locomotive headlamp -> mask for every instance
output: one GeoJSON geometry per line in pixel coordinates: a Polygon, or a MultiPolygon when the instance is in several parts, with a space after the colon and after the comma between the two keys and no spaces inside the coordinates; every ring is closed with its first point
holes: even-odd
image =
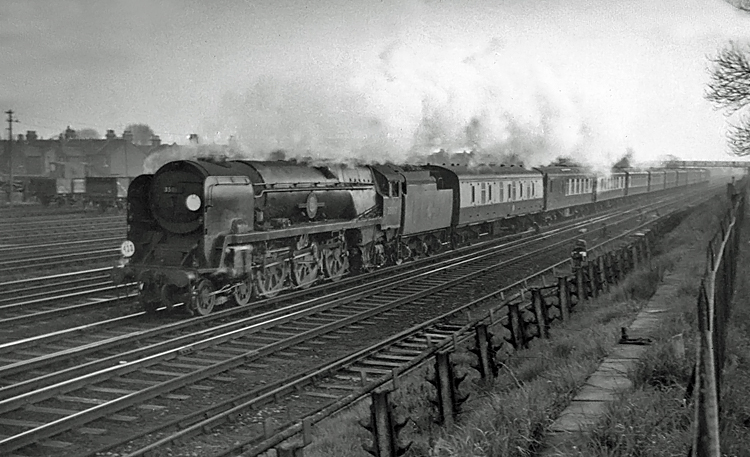
{"type": "Polygon", "coordinates": [[[195,194],[191,194],[186,198],[185,202],[186,206],[189,210],[194,212],[199,210],[201,206],[201,200],[199,196],[195,194]]]}
{"type": "Polygon", "coordinates": [[[121,252],[124,257],[128,258],[132,256],[135,252],[135,246],[133,242],[129,240],[125,240],[121,245],[121,252]]]}

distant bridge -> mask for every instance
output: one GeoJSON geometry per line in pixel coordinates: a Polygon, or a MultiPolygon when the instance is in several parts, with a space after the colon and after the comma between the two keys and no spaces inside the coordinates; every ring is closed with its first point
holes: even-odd
{"type": "Polygon", "coordinates": [[[688,167],[709,168],[716,168],[720,167],[733,168],[750,168],[750,161],[669,161],[664,163],[664,167],[669,168],[684,168],[688,167]]]}

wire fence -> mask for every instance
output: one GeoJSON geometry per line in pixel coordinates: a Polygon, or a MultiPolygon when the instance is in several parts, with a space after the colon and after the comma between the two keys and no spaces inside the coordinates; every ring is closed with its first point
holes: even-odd
{"type": "Polygon", "coordinates": [[[695,413],[693,427],[694,433],[690,456],[707,457],[720,457],[719,415],[721,378],[724,362],[726,338],[726,326],[730,313],[730,307],[735,287],[737,261],[740,253],[740,239],[742,224],[744,217],[747,186],[747,177],[740,182],[727,185],[730,207],[722,219],[720,228],[708,245],[706,269],[699,291],[697,301],[698,332],[697,345],[697,355],[693,378],[693,385],[689,386],[687,395],[689,399],[695,393],[695,413]]]}

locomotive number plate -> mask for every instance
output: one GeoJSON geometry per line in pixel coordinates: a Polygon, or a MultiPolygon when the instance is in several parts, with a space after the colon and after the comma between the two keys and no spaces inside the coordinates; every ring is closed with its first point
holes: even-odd
{"type": "Polygon", "coordinates": [[[163,192],[166,194],[177,194],[181,193],[181,189],[179,187],[173,186],[166,186],[163,188],[163,192]]]}

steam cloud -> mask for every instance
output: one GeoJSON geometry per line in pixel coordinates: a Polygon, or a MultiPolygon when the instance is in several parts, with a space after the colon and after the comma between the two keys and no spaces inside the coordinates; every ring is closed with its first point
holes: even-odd
{"type": "MultiPolygon", "coordinates": [[[[231,93],[224,96],[216,121],[206,127],[216,133],[215,141],[225,143],[231,135],[236,145],[223,150],[231,156],[265,160],[272,151],[283,150],[287,157],[325,159],[348,162],[417,162],[440,150],[451,152],[475,151],[472,160],[488,162],[522,161],[527,167],[548,164],[561,155],[604,171],[625,154],[624,137],[603,107],[573,91],[570,84],[547,68],[505,50],[498,39],[477,51],[446,48],[437,44],[413,45],[397,42],[387,47],[373,64],[354,71],[335,72],[328,78],[289,79],[268,76],[260,79],[244,93],[231,93]]],[[[192,155],[201,151],[191,147],[184,154],[192,155]]],[[[167,161],[156,158],[150,166],[167,161]]]]}

